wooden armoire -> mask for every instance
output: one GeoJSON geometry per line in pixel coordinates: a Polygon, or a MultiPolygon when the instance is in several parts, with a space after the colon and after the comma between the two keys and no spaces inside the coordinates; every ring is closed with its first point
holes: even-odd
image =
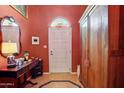
{"type": "Polygon", "coordinates": [[[100,88],[109,87],[114,87],[112,88],[119,87],[124,87],[124,6],[114,5],[107,6],[107,5],[96,6],[92,5],[94,6],[87,6],[87,7],[81,18],[79,22],[80,24],[81,44],[81,49],[80,76],[80,81],[83,83],[84,87],[90,87],[95,88],[102,87],[100,88]]]}

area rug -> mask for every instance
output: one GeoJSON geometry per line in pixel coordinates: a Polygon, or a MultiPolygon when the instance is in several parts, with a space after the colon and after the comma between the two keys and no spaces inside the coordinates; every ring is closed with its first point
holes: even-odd
{"type": "Polygon", "coordinates": [[[40,86],[39,88],[81,88],[81,86],[69,80],[51,80],[41,85],[40,86]]]}

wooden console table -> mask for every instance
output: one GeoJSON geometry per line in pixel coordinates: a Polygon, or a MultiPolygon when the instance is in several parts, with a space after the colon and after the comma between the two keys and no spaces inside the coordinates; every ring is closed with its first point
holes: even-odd
{"type": "Polygon", "coordinates": [[[38,63],[42,61],[41,58],[39,62],[39,59],[35,59],[31,61],[24,64],[20,66],[16,66],[15,68],[7,68],[7,66],[5,67],[6,66],[2,66],[4,67],[0,66],[0,87],[13,87],[17,88],[18,87],[22,87],[22,85],[20,83],[20,78],[23,74],[24,76],[24,83],[28,82],[29,83],[34,84],[34,85],[38,83],[32,83],[31,81],[27,81],[27,77],[28,78],[26,74],[30,71],[37,66],[38,63]]]}

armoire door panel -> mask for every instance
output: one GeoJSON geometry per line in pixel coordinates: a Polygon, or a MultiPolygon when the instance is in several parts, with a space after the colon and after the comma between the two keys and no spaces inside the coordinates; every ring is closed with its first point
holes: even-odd
{"type": "Polygon", "coordinates": [[[107,87],[107,74],[108,50],[108,7],[106,6],[95,6],[89,13],[86,18],[86,19],[81,22],[82,46],[82,63],[81,67],[82,75],[82,80],[85,86],[88,87],[97,87],[95,88],[102,87],[107,87]]]}
{"type": "Polygon", "coordinates": [[[108,87],[124,88],[124,6],[123,5],[119,6],[112,6],[108,9],[110,10],[113,11],[108,14],[111,15],[116,16],[113,20],[111,18],[110,23],[111,21],[114,23],[112,24],[116,24],[113,27],[113,32],[111,29],[110,32],[111,36],[113,36],[116,35],[116,37],[112,37],[114,38],[111,37],[111,44],[112,43],[117,46],[119,46],[114,48],[113,49],[113,45],[110,45],[112,51],[111,52],[111,58],[112,58],[109,64],[112,67],[109,70],[111,71],[108,71],[112,73],[110,74],[109,75],[109,84],[110,86],[108,87]],[[116,41],[114,41],[113,42],[113,38],[116,39],[116,41]],[[115,81],[112,81],[113,80],[115,81]]]}
{"type": "Polygon", "coordinates": [[[88,28],[87,21],[87,17],[84,22],[82,24],[82,79],[84,80],[82,80],[85,86],[87,86],[87,70],[88,72],[87,61],[86,62],[87,59],[87,53],[88,55],[87,50],[87,42],[88,44],[87,39],[87,34],[88,28]]]}
{"type": "Polygon", "coordinates": [[[89,15],[90,31],[90,37],[89,35],[90,41],[89,46],[90,50],[89,55],[90,61],[89,76],[89,80],[88,78],[89,85],[87,86],[92,87],[105,87],[104,82],[105,82],[104,79],[104,75],[107,73],[103,71],[107,71],[104,69],[106,66],[105,62],[107,57],[105,56],[108,56],[104,54],[106,54],[106,50],[108,49],[104,48],[107,41],[105,41],[107,37],[106,36],[106,31],[107,31],[106,27],[105,27],[107,22],[106,21],[108,20],[102,20],[106,18],[104,17],[107,17],[107,15],[103,15],[104,13],[107,14],[107,10],[106,6],[97,6],[95,10],[89,15]]]}
{"type": "Polygon", "coordinates": [[[90,63],[89,76],[90,74],[89,81],[89,85],[87,86],[92,87],[97,87],[97,83],[98,84],[100,79],[99,78],[99,70],[100,72],[99,65],[100,63],[98,61],[98,54],[99,56],[98,51],[98,34],[100,26],[99,21],[99,14],[100,12],[97,7],[89,16],[89,21],[90,19],[89,23],[90,21],[90,42],[89,46],[90,50],[89,48],[90,52],[89,53],[90,63]]]}
{"type": "Polygon", "coordinates": [[[108,37],[108,6],[104,6],[102,7],[101,16],[102,14],[101,18],[102,24],[100,25],[102,25],[101,42],[102,42],[101,47],[101,63],[102,61],[101,66],[101,71],[102,69],[101,77],[101,82],[102,80],[101,85],[101,87],[107,87],[108,78],[107,80],[108,74],[108,44],[109,44],[108,40],[109,42],[108,37]]]}

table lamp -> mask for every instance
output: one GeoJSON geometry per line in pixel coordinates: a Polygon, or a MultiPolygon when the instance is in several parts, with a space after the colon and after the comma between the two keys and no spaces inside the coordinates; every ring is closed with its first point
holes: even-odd
{"type": "Polygon", "coordinates": [[[7,63],[8,63],[7,67],[15,67],[16,65],[15,56],[12,54],[17,53],[17,44],[16,43],[4,42],[2,44],[2,53],[7,55],[7,63]]]}

